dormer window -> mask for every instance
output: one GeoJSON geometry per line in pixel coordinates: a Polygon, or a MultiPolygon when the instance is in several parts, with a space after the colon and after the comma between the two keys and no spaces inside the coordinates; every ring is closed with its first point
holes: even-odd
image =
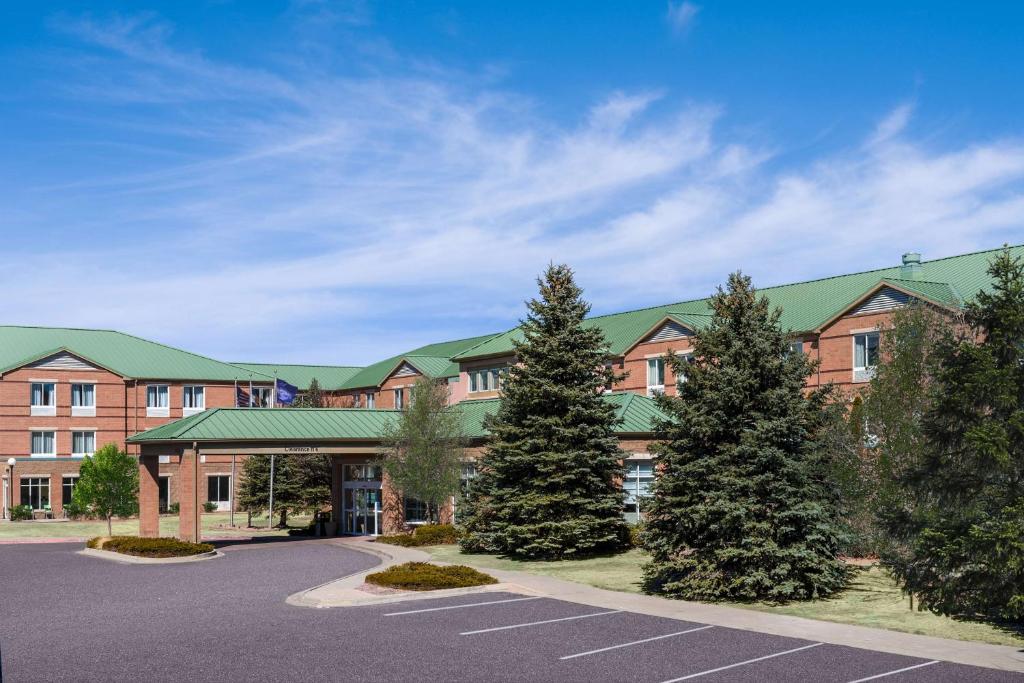
{"type": "Polygon", "coordinates": [[[469,383],[469,393],[475,393],[482,392],[499,391],[501,382],[500,378],[503,368],[476,368],[468,371],[469,383]]]}

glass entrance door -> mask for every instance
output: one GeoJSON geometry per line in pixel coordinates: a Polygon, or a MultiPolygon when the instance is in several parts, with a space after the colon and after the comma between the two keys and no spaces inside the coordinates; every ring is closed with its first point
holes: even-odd
{"type": "Polygon", "coordinates": [[[366,464],[344,465],[343,470],[342,521],[341,530],[343,534],[375,536],[382,532],[381,482],[382,474],[380,466],[366,464]]]}

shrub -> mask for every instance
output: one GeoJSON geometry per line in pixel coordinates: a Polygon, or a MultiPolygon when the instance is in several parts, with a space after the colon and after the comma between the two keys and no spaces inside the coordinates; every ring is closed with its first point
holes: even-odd
{"type": "Polygon", "coordinates": [[[180,502],[175,502],[168,505],[168,513],[171,514],[176,515],[180,514],[180,502]]]}
{"type": "Polygon", "coordinates": [[[461,534],[457,528],[452,525],[429,524],[416,527],[413,534],[404,534],[378,537],[377,541],[404,547],[415,547],[432,545],[453,544],[457,542],[461,534]]]}
{"type": "Polygon", "coordinates": [[[192,543],[173,538],[143,538],[131,536],[115,536],[110,538],[99,537],[91,539],[86,543],[89,548],[106,550],[135,556],[159,558],[191,556],[213,551],[214,547],[207,543],[192,543]]]}
{"type": "Polygon", "coordinates": [[[643,544],[644,524],[640,522],[629,527],[629,533],[630,545],[634,548],[642,548],[643,544]]]}
{"type": "Polygon", "coordinates": [[[211,513],[217,511],[218,507],[216,503],[208,501],[203,503],[203,511],[207,513],[211,513]]]}
{"type": "Polygon", "coordinates": [[[400,565],[393,566],[383,571],[371,574],[366,577],[366,582],[380,586],[419,591],[487,585],[497,583],[497,579],[470,567],[458,565],[448,566],[440,566],[422,562],[411,562],[400,565]]]}
{"type": "Polygon", "coordinates": [[[13,506],[10,510],[11,521],[31,520],[33,516],[33,511],[30,505],[22,504],[21,505],[13,506]]]}

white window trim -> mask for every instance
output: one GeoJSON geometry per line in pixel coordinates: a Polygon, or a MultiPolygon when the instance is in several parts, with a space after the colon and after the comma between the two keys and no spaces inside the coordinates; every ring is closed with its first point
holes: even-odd
{"type": "Polygon", "coordinates": [[[45,428],[41,429],[37,428],[29,430],[30,446],[30,451],[33,450],[34,435],[37,433],[51,433],[53,436],[53,451],[48,453],[38,453],[34,452],[30,453],[30,457],[35,458],[49,458],[56,457],[57,453],[57,430],[52,428],[48,429],[45,428]]]}
{"type": "Polygon", "coordinates": [[[199,385],[191,384],[182,386],[182,394],[183,416],[185,417],[197,414],[205,410],[205,385],[199,385]],[[202,389],[202,406],[196,407],[185,407],[185,396],[190,388],[193,390],[193,401],[195,397],[194,392],[196,388],[202,389]]]}
{"type": "Polygon", "coordinates": [[[71,399],[71,413],[72,417],[94,417],[96,414],[96,407],[97,391],[96,386],[97,382],[94,380],[76,380],[70,383],[71,399]],[[73,399],[74,387],[77,385],[92,385],[92,394],[93,404],[89,406],[74,406],[73,399]]]}
{"type": "Polygon", "coordinates": [[[56,416],[57,396],[57,389],[59,382],[54,379],[33,379],[29,381],[30,399],[30,416],[56,416]],[[33,384],[49,384],[53,385],[53,389],[52,394],[53,404],[32,404],[33,384]]]}
{"type": "Polygon", "coordinates": [[[645,363],[647,376],[646,379],[647,396],[652,397],[656,394],[663,394],[665,390],[664,377],[666,369],[663,362],[662,367],[662,384],[652,384],[651,369],[651,360],[661,359],[662,355],[655,355],[646,359],[645,363]]]}
{"type": "Polygon", "coordinates": [[[96,443],[96,436],[98,430],[85,428],[87,429],[75,429],[71,430],[71,451],[72,449],[71,457],[76,458],[83,458],[87,456],[91,456],[95,453],[96,443]],[[75,433],[91,433],[93,436],[93,451],[89,452],[76,453],[74,451],[75,433]]]}
{"type": "Polygon", "coordinates": [[[170,411],[170,386],[167,384],[146,384],[146,417],[169,417],[170,411]],[[166,390],[168,406],[164,407],[160,407],[156,406],[152,407],[148,405],[149,389],[152,387],[162,387],[166,390]]]}
{"type": "Polygon", "coordinates": [[[851,331],[851,344],[852,374],[851,379],[852,383],[867,383],[874,377],[877,366],[870,366],[858,367],[856,357],[857,337],[874,334],[879,335],[879,343],[880,341],[880,331],[876,328],[867,328],[869,329],[851,331]]]}

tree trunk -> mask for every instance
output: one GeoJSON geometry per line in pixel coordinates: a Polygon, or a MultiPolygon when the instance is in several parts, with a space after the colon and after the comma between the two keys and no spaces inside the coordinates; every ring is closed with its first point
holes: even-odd
{"type": "Polygon", "coordinates": [[[282,508],[280,514],[280,518],[279,527],[283,528],[287,526],[287,516],[288,512],[287,508],[282,508]]]}
{"type": "Polygon", "coordinates": [[[108,528],[108,537],[112,537],[112,527],[111,516],[108,515],[106,519],[108,528]]]}

